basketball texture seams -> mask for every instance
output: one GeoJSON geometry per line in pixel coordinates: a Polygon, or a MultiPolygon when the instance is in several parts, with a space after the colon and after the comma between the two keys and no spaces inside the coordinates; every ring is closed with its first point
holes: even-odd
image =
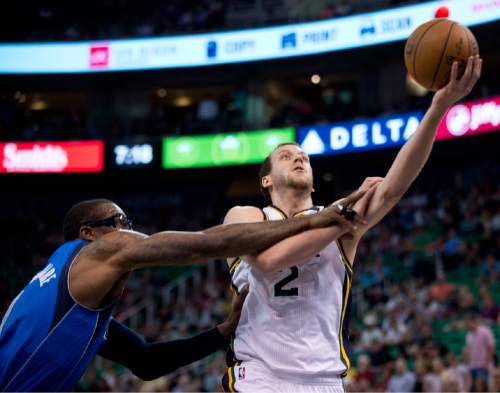
{"type": "Polygon", "coordinates": [[[418,51],[419,46],[422,39],[429,30],[441,22],[443,20],[439,19],[437,20],[433,20],[427,23],[422,25],[418,28],[415,31],[410,37],[407,42],[405,49],[405,60],[407,68],[409,69],[409,65],[411,64],[413,68],[413,75],[415,75],[415,80],[417,74],[416,59],[416,55],[418,51]]]}
{"type": "Polygon", "coordinates": [[[448,83],[451,72],[451,67],[454,61],[458,62],[458,73],[459,77],[464,73],[468,57],[479,53],[477,42],[471,31],[459,23],[446,19],[441,18],[431,20],[419,26],[410,36],[407,41],[404,54],[405,64],[409,74],[421,85],[430,90],[436,91],[448,83]]]}

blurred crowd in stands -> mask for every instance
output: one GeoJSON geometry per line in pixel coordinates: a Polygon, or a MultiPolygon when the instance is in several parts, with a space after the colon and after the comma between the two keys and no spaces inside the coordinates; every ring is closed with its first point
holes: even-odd
{"type": "MultiPolygon", "coordinates": [[[[155,138],[167,135],[200,134],[285,127],[297,127],[314,124],[337,122],[427,109],[432,94],[421,97],[408,95],[391,106],[382,103],[380,99],[368,105],[361,103],[361,94],[353,83],[334,84],[285,86],[284,82],[270,81],[262,94],[257,95],[244,88],[231,90],[226,87],[214,88],[212,93],[206,93],[207,88],[193,89],[190,94],[175,96],[179,91],[160,88],[150,94],[150,99],[144,100],[145,93],[130,96],[122,102],[120,98],[109,103],[108,110],[103,111],[102,105],[89,105],[95,98],[90,94],[85,93],[71,95],[54,93],[46,95],[16,91],[0,92],[0,140],[14,140],[18,141],[88,139],[96,138],[109,139],[144,137],[155,138]]],[[[498,87],[482,81],[466,100],[491,97],[498,93],[498,87]]]]}
{"type": "Polygon", "coordinates": [[[500,354],[500,286],[498,280],[500,271],[500,189],[498,182],[467,187],[461,177],[457,176],[454,186],[405,198],[384,223],[370,231],[368,239],[360,245],[355,272],[366,306],[362,318],[357,320],[351,330],[351,338],[357,362],[347,380],[350,391],[428,392],[449,391],[499,391],[500,373],[498,358],[500,354]]]}
{"type": "Polygon", "coordinates": [[[122,0],[93,0],[79,3],[64,3],[25,1],[18,3],[12,2],[6,5],[0,17],[0,41],[51,41],[96,40],[119,38],[145,37],[254,27],[330,18],[375,10],[408,3],[416,3],[416,0],[380,0],[376,1],[362,0],[317,0],[313,2],[303,2],[295,0],[239,0],[235,1],[221,0],[174,0],[166,2],[157,0],[150,0],[139,2],[130,2],[122,0]]]}
{"type": "MultiPolygon", "coordinates": [[[[350,332],[353,366],[346,379],[348,391],[428,392],[447,391],[500,391],[500,385],[500,207],[499,166],[485,166],[466,169],[443,181],[424,183],[402,201],[386,219],[367,234],[360,246],[356,257],[350,332]]],[[[149,340],[175,339],[192,335],[215,326],[230,309],[231,294],[228,288],[229,278],[224,261],[218,261],[210,275],[205,267],[192,270],[159,269],[135,273],[115,313],[121,316],[149,340]],[[134,321],[130,312],[141,301],[153,309],[148,318],[142,309],[134,321]],[[184,287],[171,287],[172,296],[165,297],[165,287],[174,282],[184,287]],[[190,277],[198,272],[198,281],[185,281],[182,277],[190,277]]],[[[0,276],[0,296],[3,313],[13,296],[62,241],[59,222],[52,213],[53,198],[46,198],[46,206],[34,201],[24,209],[8,209],[7,199],[2,204],[2,225],[11,229],[3,240],[0,276]]],[[[224,370],[224,356],[222,352],[155,381],[142,382],[121,366],[97,359],[77,387],[82,391],[168,391],[181,392],[218,390],[220,378],[224,370]]],[[[195,230],[219,223],[225,209],[220,202],[207,197],[208,209],[186,198],[174,199],[131,196],[122,200],[131,217],[150,224],[137,227],[148,233],[161,229],[195,230]],[[181,208],[183,204],[194,207],[188,210],[181,208]]]]}

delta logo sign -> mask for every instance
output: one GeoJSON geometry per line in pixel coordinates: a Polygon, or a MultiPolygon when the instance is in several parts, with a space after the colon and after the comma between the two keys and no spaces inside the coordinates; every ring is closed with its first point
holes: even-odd
{"type": "Polygon", "coordinates": [[[402,145],[416,130],[423,116],[422,112],[408,113],[410,114],[388,116],[362,121],[354,121],[309,127],[303,127],[298,129],[298,142],[304,150],[311,155],[319,155],[342,154],[351,152],[372,150],[397,146],[402,145]]]}
{"type": "MultiPolygon", "coordinates": [[[[324,125],[302,127],[297,130],[297,141],[306,152],[311,155],[326,155],[341,154],[394,147],[403,145],[416,131],[423,117],[424,112],[413,112],[363,120],[346,122],[324,125]]],[[[445,115],[437,130],[436,140],[444,140],[497,131],[500,129],[500,96],[492,98],[462,103],[452,106],[445,115]]]]}
{"type": "Polygon", "coordinates": [[[74,141],[70,142],[16,142],[0,143],[0,173],[58,173],[97,172],[102,172],[104,165],[104,143],[101,141],[74,141]]]}

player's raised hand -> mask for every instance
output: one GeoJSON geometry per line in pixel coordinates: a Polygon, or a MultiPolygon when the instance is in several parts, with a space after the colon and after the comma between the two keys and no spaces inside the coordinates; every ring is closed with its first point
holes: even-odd
{"type": "Polygon", "coordinates": [[[243,288],[238,296],[233,299],[232,309],[229,315],[224,322],[218,325],[217,327],[219,331],[224,338],[229,339],[234,333],[238,325],[240,318],[241,312],[245,299],[248,294],[249,290],[249,286],[247,283],[243,288]]]}
{"type": "Polygon", "coordinates": [[[458,80],[458,63],[454,62],[451,69],[451,74],[449,83],[441,89],[436,92],[433,98],[433,104],[436,105],[445,110],[452,105],[470,93],[481,75],[482,62],[483,60],[478,55],[469,57],[465,71],[462,77],[458,80]]]}

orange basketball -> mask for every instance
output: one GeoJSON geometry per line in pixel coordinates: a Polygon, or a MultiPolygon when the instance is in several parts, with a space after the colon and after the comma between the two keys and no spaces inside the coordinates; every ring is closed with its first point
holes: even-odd
{"type": "Polygon", "coordinates": [[[453,62],[457,61],[459,65],[458,70],[459,78],[464,74],[468,57],[479,54],[478,44],[472,32],[466,27],[449,19],[439,18],[427,22],[421,25],[411,34],[406,43],[405,50],[405,64],[409,74],[422,86],[433,91],[440,89],[448,83],[453,62]]]}

